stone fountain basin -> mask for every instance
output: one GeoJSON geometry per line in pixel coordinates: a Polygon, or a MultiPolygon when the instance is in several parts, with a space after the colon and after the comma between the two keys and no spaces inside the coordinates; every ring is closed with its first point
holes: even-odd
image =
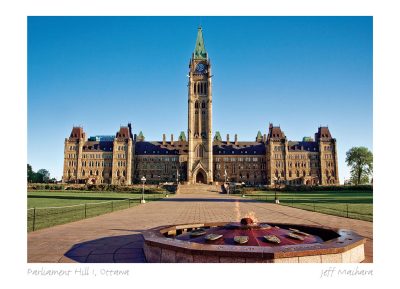
{"type": "Polygon", "coordinates": [[[272,226],[277,226],[284,229],[291,228],[299,230],[319,237],[321,241],[317,243],[305,244],[262,246],[232,245],[214,244],[190,242],[189,240],[180,240],[175,237],[199,228],[212,229],[228,225],[231,222],[215,222],[211,223],[206,223],[171,225],[162,226],[145,231],[143,234],[145,240],[144,251],[147,261],[151,263],[263,263],[358,263],[363,261],[365,257],[364,252],[364,246],[366,239],[352,231],[345,229],[336,229],[311,225],[299,225],[283,223],[267,223],[272,226]]]}

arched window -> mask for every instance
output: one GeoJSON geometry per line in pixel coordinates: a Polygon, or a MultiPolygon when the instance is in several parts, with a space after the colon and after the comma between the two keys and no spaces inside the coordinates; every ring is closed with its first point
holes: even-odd
{"type": "Polygon", "coordinates": [[[85,171],[83,169],[82,173],[82,176],[85,176],[85,171]]]}
{"type": "Polygon", "coordinates": [[[289,171],[289,177],[292,177],[292,171],[289,171]]]}
{"type": "Polygon", "coordinates": [[[93,173],[91,169],[90,171],[90,175],[93,175],[93,173]]]}
{"type": "Polygon", "coordinates": [[[275,177],[278,177],[278,173],[279,174],[277,169],[275,172],[275,177]]]}
{"type": "Polygon", "coordinates": [[[98,176],[99,175],[99,171],[97,169],[96,171],[96,175],[98,176]]]}
{"type": "Polygon", "coordinates": [[[196,157],[203,157],[204,148],[203,145],[202,146],[201,144],[197,146],[196,149],[196,157]]]}
{"type": "Polygon", "coordinates": [[[299,177],[300,176],[300,172],[298,171],[296,171],[296,176],[299,177]]]}
{"type": "Polygon", "coordinates": [[[203,110],[205,107],[205,102],[203,100],[202,105],[203,110]]]}
{"type": "Polygon", "coordinates": [[[307,171],[303,170],[303,176],[306,176],[306,172],[307,171]]]}

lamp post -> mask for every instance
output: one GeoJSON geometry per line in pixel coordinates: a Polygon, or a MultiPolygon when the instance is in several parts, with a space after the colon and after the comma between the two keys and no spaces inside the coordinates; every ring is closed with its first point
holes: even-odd
{"type": "Polygon", "coordinates": [[[280,186],[280,177],[279,175],[275,181],[275,203],[278,204],[279,204],[279,201],[277,197],[277,187],[276,189],[278,182],[280,186]]]}
{"type": "Polygon", "coordinates": [[[146,180],[145,176],[144,175],[141,179],[141,180],[143,183],[142,196],[141,203],[145,203],[144,194],[144,187],[146,180]]]}

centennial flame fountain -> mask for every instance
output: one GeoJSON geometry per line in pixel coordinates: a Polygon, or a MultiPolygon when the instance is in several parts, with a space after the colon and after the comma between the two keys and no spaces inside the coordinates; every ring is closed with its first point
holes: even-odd
{"type": "Polygon", "coordinates": [[[186,224],[154,228],[143,233],[145,241],[144,251],[148,262],[201,263],[215,262],[226,263],[230,262],[277,263],[356,263],[364,261],[364,250],[365,238],[349,230],[327,228],[318,226],[276,223],[258,223],[247,217],[238,222],[226,222],[195,224],[186,224]]]}

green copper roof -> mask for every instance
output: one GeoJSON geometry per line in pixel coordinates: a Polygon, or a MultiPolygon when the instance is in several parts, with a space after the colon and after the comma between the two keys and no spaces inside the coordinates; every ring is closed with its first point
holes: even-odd
{"type": "Polygon", "coordinates": [[[314,141],[312,137],[303,137],[303,142],[313,142],[314,141]]]}
{"type": "Polygon", "coordinates": [[[178,139],[180,140],[178,141],[186,141],[186,136],[184,132],[182,130],[180,134],[180,135],[178,139]]]}
{"type": "Polygon", "coordinates": [[[259,130],[256,138],[257,139],[262,139],[262,135],[260,131],[259,130]]]}
{"type": "Polygon", "coordinates": [[[215,132],[214,141],[222,141],[222,138],[219,131],[217,131],[215,132]]]}
{"type": "Polygon", "coordinates": [[[145,138],[141,130],[138,136],[138,137],[139,140],[143,140],[143,142],[145,138]]]}
{"type": "Polygon", "coordinates": [[[207,54],[204,43],[202,32],[202,28],[200,27],[199,26],[197,37],[196,44],[194,52],[194,59],[205,59],[207,58],[207,54]]]}

